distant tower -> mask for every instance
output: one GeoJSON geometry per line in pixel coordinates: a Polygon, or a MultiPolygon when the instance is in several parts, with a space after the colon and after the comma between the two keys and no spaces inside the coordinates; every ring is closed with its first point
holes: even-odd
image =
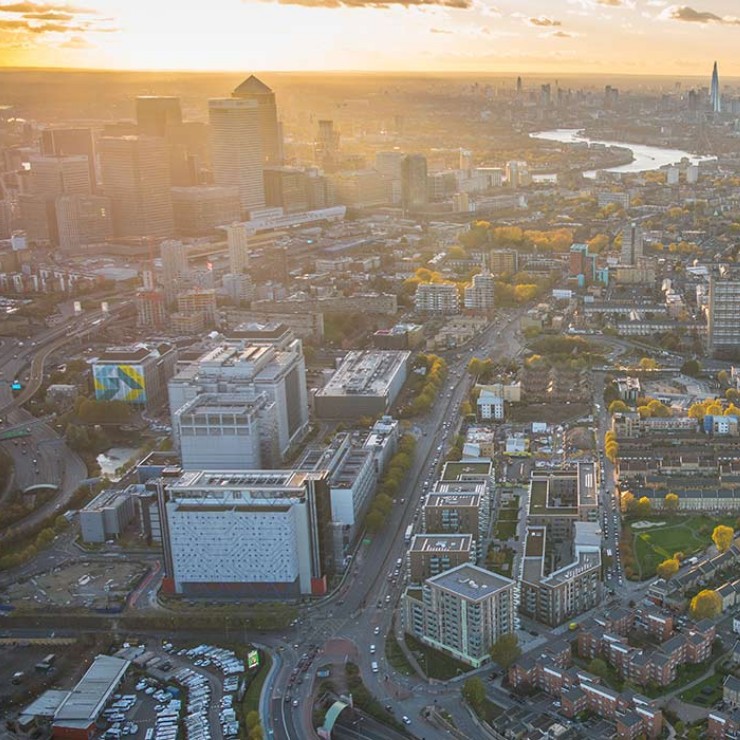
{"type": "Polygon", "coordinates": [[[170,127],[182,125],[182,115],[179,97],[163,96],[138,96],[136,100],[136,112],[137,124],[140,134],[151,136],[162,137],[166,136],[170,127]]]}
{"type": "Polygon", "coordinates": [[[254,99],[228,98],[209,100],[209,120],[211,129],[212,165],[215,183],[218,185],[239,187],[241,208],[245,211],[264,206],[263,160],[259,104],[254,99]]]}
{"type": "Polygon", "coordinates": [[[179,240],[164,240],[160,246],[160,251],[162,266],[162,280],[166,299],[168,303],[174,302],[188,275],[189,269],[186,246],[179,240]]]}
{"type": "Polygon", "coordinates": [[[402,202],[403,208],[406,213],[422,209],[428,204],[427,163],[426,157],[420,154],[412,154],[405,157],[401,165],[402,202]]]}
{"type": "Polygon", "coordinates": [[[234,223],[230,225],[222,227],[226,233],[229,259],[229,270],[231,274],[241,274],[247,272],[249,267],[249,235],[244,224],[238,223],[234,223]]]}
{"type": "Polygon", "coordinates": [[[517,96],[521,96],[522,92],[522,80],[521,76],[518,76],[517,79],[516,86],[516,90],[517,96]]]}
{"type": "Polygon", "coordinates": [[[721,98],[719,82],[717,62],[715,61],[714,63],[711,82],[710,97],[710,104],[713,113],[721,113],[721,98]]]}
{"type": "Polygon", "coordinates": [[[641,227],[636,223],[633,222],[624,228],[622,234],[621,264],[626,265],[637,265],[643,254],[643,243],[641,227]]]}
{"type": "Polygon", "coordinates": [[[270,88],[252,74],[232,92],[232,97],[257,102],[260,134],[264,163],[271,165],[281,165],[283,160],[281,128],[278,121],[275,94],[270,88]]]}

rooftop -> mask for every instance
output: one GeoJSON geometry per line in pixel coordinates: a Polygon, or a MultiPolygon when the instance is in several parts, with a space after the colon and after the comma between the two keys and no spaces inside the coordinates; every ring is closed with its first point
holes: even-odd
{"type": "Polygon", "coordinates": [[[399,372],[404,368],[411,356],[411,352],[401,351],[350,351],[325,387],[317,392],[317,396],[384,396],[389,392],[389,388],[399,372]]]}
{"type": "Polygon", "coordinates": [[[409,553],[438,553],[461,552],[470,552],[473,548],[473,537],[469,534],[456,534],[452,535],[440,534],[422,535],[414,535],[409,548],[409,553]]]}
{"type": "Polygon", "coordinates": [[[472,564],[466,563],[428,579],[428,583],[469,600],[478,601],[489,597],[497,592],[512,586],[514,582],[510,579],[490,572],[472,564]]]}

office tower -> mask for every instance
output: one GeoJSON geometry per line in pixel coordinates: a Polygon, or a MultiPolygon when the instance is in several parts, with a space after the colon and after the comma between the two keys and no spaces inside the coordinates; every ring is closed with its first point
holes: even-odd
{"type": "Polygon", "coordinates": [[[472,150],[460,148],[459,153],[459,170],[469,171],[472,167],[472,150]]]}
{"type": "Polygon", "coordinates": [[[57,198],[55,202],[58,243],[61,250],[68,251],[73,251],[81,247],[104,242],[113,236],[113,226],[111,200],[105,196],[93,195],[65,195],[57,198]]]}
{"type": "Polygon", "coordinates": [[[260,132],[260,109],[256,100],[231,98],[232,99],[210,99],[209,104],[209,117],[211,129],[213,175],[216,185],[238,187],[243,212],[264,206],[265,200],[264,195],[262,146],[260,132]]]}
{"type": "Polygon", "coordinates": [[[233,274],[239,274],[247,272],[249,268],[249,234],[245,225],[240,223],[233,223],[230,225],[221,228],[226,232],[229,260],[229,271],[233,274]]]}
{"type": "Polygon", "coordinates": [[[495,282],[493,276],[486,268],[480,273],[473,276],[471,284],[465,287],[464,292],[464,305],[466,309],[478,313],[489,313],[494,309],[495,287],[495,282]]]}
{"type": "Polygon", "coordinates": [[[264,169],[265,199],[266,205],[283,208],[285,213],[303,212],[309,209],[308,174],[303,170],[290,167],[274,167],[264,169]]]}
{"type": "Polygon", "coordinates": [[[174,225],[170,187],[169,156],[166,143],[162,138],[142,136],[102,137],[99,144],[104,193],[112,200],[114,234],[118,237],[169,237],[174,231],[174,225]]]}
{"type": "Polygon", "coordinates": [[[93,190],[96,184],[95,153],[92,130],[87,128],[51,128],[41,131],[41,153],[46,156],[62,156],[81,155],[87,157],[89,174],[89,181],[93,190]]]}
{"type": "Polygon", "coordinates": [[[229,395],[203,394],[189,402],[174,414],[174,436],[179,448],[183,470],[257,470],[278,463],[276,413],[275,403],[262,394],[250,399],[238,394],[229,395]]]}
{"type": "Polygon", "coordinates": [[[721,112],[721,95],[719,82],[717,61],[714,62],[714,63],[711,81],[710,98],[710,104],[712,112],[717,114],[721,112]]]}
{"type": "Polygon", "coordinates": [[[172,187],[171,192],[173,207],[175,233],[180,236],[205,236],[211,234],[220,226],[238,219],[241,213],[241,207],[238,188],[202,185],[189,187],[172,187]]]}
{"type": "Polygon", "coordinates": [[[182,114],[179,98],[166,96],[138,96],[136,100],[136,117],[139,133],[146,136],[165,137],[171,128],[182,124],[182,114]]]}
{"type": "Polygon", "coordinates": [[[318,120],[318,136],[315,149],[315,153],[316,159],[326,170],[330,171],[336,167],[339,153],[340,143],[340,136],[339,132],[334,130],[334,124],[332,120],[318,120]]]}
{"type": "Polygon", "coordinates": [[[540,105],[544,107],[549,107],[552,101],[551,86],[548,82],[547,84],[542,84],[540,88],[540,105]]]}
{"type": "Polygon", "coordinates": [[[740,349],[740,322],[738,318],[740,314],[740,275],[734,273],[722,275],[713,275],[709,280],[707,342],[709,352],[715,356],[734,358],[740,349]]]}
{"type": "Polygon", "coordinates": [[[61,196],[91,195],[92,189],[87,156],[82,155],[70,156],[30,156],[29,187],[30,192],[19,197],[21,219],[31,241],[58,243],[59,239],[56,208],[56,200],[61,196]]]}
{"type": "Polygon", "coordinates": [[[199,327],[213,327],[216,323],[216,296],[214,288],[206,288],[194,287],[177,294],[177,313],[183,316],[194,317],[199,317],[199,327]]]}
{"type": "Polygon", "coordinates": [[[476,668],[488,661],[491,646],[501,637],[514,631],[514,581],[468,563],[464,563],[423,581],[422,589],[408,587],[403,598],[403,610],[404,630],[421,641],[476,668]]]}
{"type": "Polygon", "coordinates": [[[697,184],[699,177],[699,166],[696,164],[689,164],[686,169],[686,180],[687,184],[697,184]]]}
{"type": "Polygon", "coordinates": [[[186,282],[189,270],[186,247],[181,241],[173,240],[165,240],[160,246],[160,253],[162,265],[162,282],[167,303],[169,304],[175,301],[178,293],[186,282]]]}
{"type": "Polygon", "coordinates": [[[615,88],[610,85],[606,85],[605,89],[604,100],[604,107],[607,109],[611,109],[615,108],[618,102],[619,96],[619,90],[615,88]]]}
{"type": "Polygon", "coordinates": [[[626,265],[637,265],[643,254],[643,244],[641,227],[636,223],[633,222],[624,228],[622,232],[621,264],[626,265]]]}
{"type": "Polygon", "coordinates": [[[12,231],[12,212],[10,200],[4,200],[0,199],[0,239],[9,239],[12,231]]]}
{"type": "Polygon", "coordinates": [[[427,160],[422,154],[406,155],[402,163],[401,170],[401,181],[402,203],[404,211],[408,212],[422,209],[428,204],[427,160]]]}
{"type": "Polygon", "coordinates": [[[281,127],[278,121],[276,104],[274,92],[256,77],[252,74],[232,92],[232,97],[237,99],[254,101],[257,105],[258,111],[260,137],[262,144],[262,155],[264,163],[272,165],[280,165],[283,159],[281,127]]]}
{"type": "Polygon", "coordinates": [[[678,185],[679,183],[680,169],[676,166],[669,166],[666,171],[667,181],[666,179],[667,185],[678,185]]]}
{"type": "Polygon", "coordinates": [[[323,595],[327,588],[327,578],[333,571],[332,525],[330,494],[326,471],[263,470],[234,472],[186,472],[177,480],[159,479],[159,501],[165,568],[164,590],[189,595],[222,594],[229,596],[250,596],[262,598],[296,598],[302,595],[323,595]]]}
{"type": "Polygon", "coordinates": [[[402,163],[405,157],[404,153],[397,150],[392,151],[387,151],[377,152],[375,156],[375,169],[383,175],[393,180],[401,181],[402,163]]]}
{"type": "Polygon", "coordinates": [[[519,75],[517,78],[516,85],[516,92],[518,97],[521,96],[523,90],[522,79],[519,75]]]}
{"type": "Polygon", "coordinates": [[[689,111],[696,112],[699,108],[699,96],[696,90],[692,89],[688,91],[688,99],[687,97],[689,111]]]}

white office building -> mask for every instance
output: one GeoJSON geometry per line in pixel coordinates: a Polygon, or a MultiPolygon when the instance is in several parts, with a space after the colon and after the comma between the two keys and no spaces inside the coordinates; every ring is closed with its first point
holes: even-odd
{"type": "Polygon", "coordinates": [[[279,454],[284,457],[295,443],[302,438],[308,426],[308,407],[305,374],[305,364],[301,342],[290,334],[289,339],[284,341],[283,334],[276,332],[274,341],[268,338],[260,345],[238,338],[222,343],[203,354],[198,360],[182,369],[168,384],[170,410],[173,417],[173,430],[176,426],[175,413],[187,403],[202,394],[238,394],[245,400],[254,400],[262,393],[275,405],[279,454]]]}
{"type": "Polygon", "coordinates": [[[245,472],[188,472],[173,481],[159,480],[159,501],[166,575],[164,587],[171,592],[190,596],[209,595],[262,597],[266,599],[325,593],[332,561],[330,500],[326,471],[308,472],[276,470],[245,472]]]}
{"type": "Polygon", "coordinates": [[[203,394],[187,403],[173,415],[175,422],[173,429],[180,450],[183,470],[253,470],[271,466],[279,460],[277,433],[276,406],[264,393],[252,398],[236,394],[203,394]]]}

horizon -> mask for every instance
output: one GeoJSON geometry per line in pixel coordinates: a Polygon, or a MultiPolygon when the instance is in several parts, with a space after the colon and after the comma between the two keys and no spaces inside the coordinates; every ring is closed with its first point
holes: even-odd
{"type": "Polygon", "coordinates": [[[257,70],[334,72],[467,73],[534,75],[560,75],[581,73],[643,76],[646,69],[654,76],[708,77],[715,59],[725,80],[740,76],[740,63],[735,53],[738,23],[733,0],[703,0],[700,7],[672,4],[667,0],[570,0],[554,5],[546,0],[378,0],[214,0],[205,14],[199,7],[163,0],[153,5],[143,0],[93,0],[80,8],[64,0],[0,3],[0,67],[16,69],[110,70],[178,72],[257,70]]]}

